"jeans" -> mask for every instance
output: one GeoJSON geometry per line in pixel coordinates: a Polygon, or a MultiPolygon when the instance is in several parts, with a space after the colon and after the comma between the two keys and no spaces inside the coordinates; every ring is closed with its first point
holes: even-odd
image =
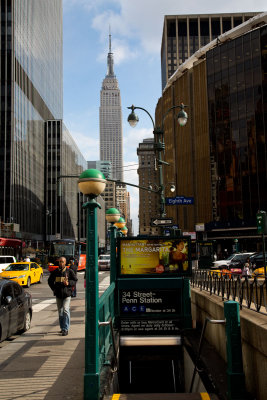
{"type": "Polygon", "coordinates": [[[59,317],[59,323],[61,330],[63,330],[68,331],[70,326],[70,305],[71,297],[67,297],[63,299],[61,298],[56,297],[58,311],[59,317]]]}
{"type": "Polygon", "coordinates": [[[73,287],[73,289],[71,297],[76,297],[77,293],[76,290],[76,283],[73,287]]]}

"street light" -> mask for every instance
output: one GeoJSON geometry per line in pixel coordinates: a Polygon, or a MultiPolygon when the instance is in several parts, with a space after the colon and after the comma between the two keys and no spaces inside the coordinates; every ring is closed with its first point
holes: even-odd
{"type": "MultiPolygon", "coordinates": [[[[171,185],[170,186],[169,190],[173,193],[175,192],[176,188],[174,184],[172,183],[168,183],[165,185],[165,189],[167,185],[171,185]]],[[[152,191],[153,190],[153,186],[155,187],[156,191],[158,191],[161,189],[155,184],[149,184],[148,188],[152,191]]]]}
{"type": "Polygon", "coordinates": [[[125,226],[121,228],[121,232],[122,232],[124,236],[126,236],[128,232],[128,228],[125,226]]]}
{"type": "Polygon", "coordinates": [[[107,222],[111,223],[110,232],[110,283],[115,282],[116,276],[116,235],[117,229],[116,224],[120,219],[120,211],[115,208],[109,208],[106,212],[106,218],[107,222]]]}
{"type": "Polygon", "coordinates": [[[118,229],[122,229],[126,224],[126,222],[124,218],[122,217],[118,218],[120,219],[115,223],[115,225],[118,229]]]}
{"type": "Polygon", "coordinates": [[[187,113],[183,110],[187,106],[182,103],[180,105],[176,105],[169,108],[163,116],[162,119],[161,127],[156,127],[153,119],[150,113],[145,109],[141,107],[137,107],[133,105],[127,108],[132,110],[128,117],[128,121],[131,127],[135,127],[139,120],[138,116],[136,115],[135,110],[138,109],[142,110],[147,113],[151,120],[153,127],[153,133],[155,138],[154,143],[154,148],[158,156],[157,163],[158,161],[159,177],[159,183],[160,205],[160,218],[166,218],[165,197],[165,188],[163,180],[162,164],[170,165],[168,163],[162,160],[161,152],[165,150],[164,135],[164,122],[167,115],[170,111],[176,108],[181,108],[177,116],[178,122],[180,126],[185,126],[188,118],[187,113]]]}
{"type": "Polygon", "coordinates": [[[83,208],[87,209],[87,234],[86,257],[86,281],[85,304],[85,362],[84,385],[84,399],[89,400],[98,400],[99,383],[99,333],[98,329],[99,315],[98,271],[98,254],[97,231],[97,209],[102,207],[96,202],[95,198],[105,190],[106,180],[102,172],[95,169],[90,169],[85,171],[79,176],[78,184],[80,191],[89,198],[89,201],[83,204],[83,208]]]}

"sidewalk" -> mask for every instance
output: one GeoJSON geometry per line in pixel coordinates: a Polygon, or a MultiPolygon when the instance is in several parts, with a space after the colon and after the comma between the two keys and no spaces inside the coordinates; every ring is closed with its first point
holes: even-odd
{"type": "Polygon", "coordinates": [[[12,342],[2,348],[0,352],[0,400],[17,400],[21,399],[44,400],[83,400],[84,355],[84,299],[74,298],[71,303],[71,328],[68,336],[62,337],[59,333],[58,317],[56,304],[47,307],[44,314],[45,318],[43,323],[35,326],[12,342]]]}

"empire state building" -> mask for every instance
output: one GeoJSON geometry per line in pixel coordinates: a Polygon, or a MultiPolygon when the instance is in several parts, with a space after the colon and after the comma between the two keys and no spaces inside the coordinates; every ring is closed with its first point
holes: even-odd
{"type": "Polygon", "coordinates": [[[111,50],[111,35],[109,35],[109,52],[107,58],[107,74],[103,81],[100,96],[100,116],[99,114],[100,122],[100,161],[110,161],[111,165],[112,179],[117,179],[123,181],[123,147],[122,124],[121,99],[118,81],[114,72],[114,65],[113,54],[111,50]]]}

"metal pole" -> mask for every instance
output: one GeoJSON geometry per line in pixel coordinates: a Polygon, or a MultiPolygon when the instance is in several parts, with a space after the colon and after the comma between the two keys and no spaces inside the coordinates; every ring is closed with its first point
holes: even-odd
{"type": "Polygon", "coordinates": [[[98,284],[98,257],[97,234],[97,207],[102,208],[94,199],[92,199],[83,205],[83,208],[87,209],[87,235],[86,258],[86,280],[85,303],[85,363],[84,386],[84,400],[98,400],[99,396],[99,388],[100,384],[99,373],[99,327],[98,323],[99,319],[99,307],[98,284]]]}
{"type": "Polygon", "coordinates": [[[242,352],[241,337],[240,324],[239,303],[232,301],[226,301],[224,304],[224,311],[226,322],[226,341],[227,363],[227,398],[230,400],[245,399],[245,378],[243,370],[242,352]]]}
{"type": "Polygon", "coordinates": [[[160,217],[162,218],[166,217],[165,198],[165,190],[163,177],[163,173],[162,164],[163,164],[161,152],[165,149],[164,138],[164,133],[162,129],[156,128],[153,132],[155,138],[154,141],[154,147],[158,163],[159,177],[159,183],[160,205],[160,217]]]}
{"type": "Polygon", "coordinates": [[[263,253],[264,270],[265,280],[267,279],[266,274],[266,263],[265,248],[265,236],[263,232],[262,237],[263,253]]]}
{"type": "Polygon", "coordinates": [[[110,228],[110,285],[113,281],[115,283],[117,273],[116,268],[116,237],[117,229],[115,225],[113,224],[110,228]]]}

